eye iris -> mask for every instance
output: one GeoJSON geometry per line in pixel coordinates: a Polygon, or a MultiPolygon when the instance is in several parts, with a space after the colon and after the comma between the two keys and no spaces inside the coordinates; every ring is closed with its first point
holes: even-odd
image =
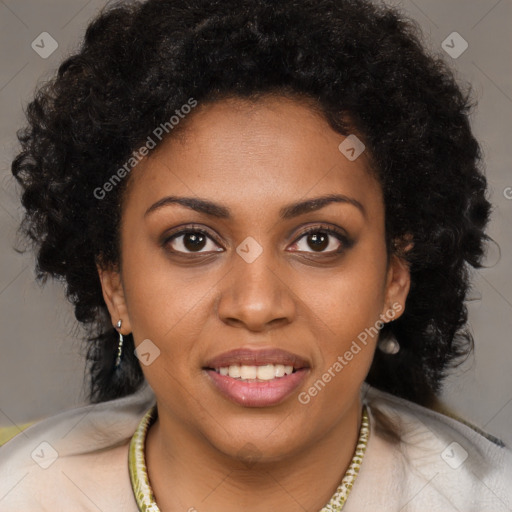
{"type": "MultiPolygon", "coordinates": [[[[192,232],[183,234],[183,244],[188,251],[197,251],[202,249],[205,245],[207,237],[202,233],[192,232]]],[[[329,244],[329,237],[328,233],[319,231],[307,235],[307,241],[311,248],[316,251],[323,251],[329,244]]]]}
{"type": "Polygon", "coordinates": [[[187,250],[192,250],[190,251],[198,250],[202,249],[205,245],[206,237],[204,234],[191,232],[183,235],[184,238],[183,243],[187,250]]]}
{"type": "Polygon", "coordinates": [[[328,234],[322,232],[319,232],[308,235],[308,242],[312,249],[321,251],[327,247],[329,242],[328,238],[328,234]]]}

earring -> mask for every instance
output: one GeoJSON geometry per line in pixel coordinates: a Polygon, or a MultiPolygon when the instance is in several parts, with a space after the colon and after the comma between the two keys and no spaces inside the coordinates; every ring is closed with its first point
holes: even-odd
{"type": "MultiPolygon", "coordinates": [[[[122,334],[118,330],[119,334],[119,341],[118,346],[117,355],[115,363],[115,369],[116,369],[120,366],[122,353],[123,343],[124,339],[122,334]]],[[[119,330],[121,328],[122,322],[123,321],[119,320],[116,325],[116,328],[119,330]]]]}
{"type": "Polygon", "coordinates": [[[378,342],[378,346],[379,350],[384,353],[390,355],[394,355],[398,353],[400,349],[400,346],[397,340],[393,337],[388,337],[378,342]]]}

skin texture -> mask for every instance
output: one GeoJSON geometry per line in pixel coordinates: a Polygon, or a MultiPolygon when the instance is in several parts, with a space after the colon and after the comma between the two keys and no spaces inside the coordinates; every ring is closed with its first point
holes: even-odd
{"type": "Polygon", "coordinates": [[[360,424],[359,391],[371,364],[377,339],[370,338],[367,345],[306,405],[299,403],[297,393],[306,390],[347,351],[360,332],[373,325],[396,303],[403,308],[410,284],[409,270],[401,258],[386,255],[383,200],[380,185],[367,169],[365,153],[351,163],[337,148],[345,137],[331,129],[327,122],[309,107],[291,99],[268,97],[251,104],[236,98],[199,106],[180,135],[168,139],[133,170],[124,200],[121,224],[121,269],[99,269],[104,296],[114,325],[122,318],[122,334],[133,333],[136,345],[149,338],[160,350],[160,356],[142,369],[157,398],[159,418],[149,432],[146,450],[149,477],[161,510],[206,509],[210,512],[238,510],[318,510],[329,500],[352,458],[360,424]],[[203,368],[208,359],[235,348],[262,348],[277,347],[298,354],[310,363],[305,384],[277,406],[250,408],[230,402],[215,389],[203,368]],[[231,209],[232,219],[219,219],[176,204],[161,207],[146,215],[147,208],[169,195],[204,198],[231,209]],[[280,209],[292,203],[330,194],[341,194],[357,200],[364,208],[365,214],[352,204],[339,202],[284,220],[279,217],[280,209]],[[187,252],[183,236],[163,244],[175,228],[193,224],[208,230],[212,237],[196,252],[178,256],[173,250],[187,252]],[[344,229],[353,243],[345,247],[333,234],[320,253],[303,233],[305,227],[327,225],[344,229]],[[249,264],[235,250],[250,235],[262,246],[263,254],[249,264]]]}

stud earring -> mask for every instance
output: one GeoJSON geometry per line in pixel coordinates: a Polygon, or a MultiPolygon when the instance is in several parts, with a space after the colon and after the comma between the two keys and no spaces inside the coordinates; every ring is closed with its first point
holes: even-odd
{"type": "Polygon", "coordinates": [[[119,336],[119,340],[116,359],[115,364],[115,369],[119,368],[121,361],[122,352],[124,339],[123,336],[119,330],[121,328],[122,322],[123,321],[119,320],[116,325],[117,330],[118,328],[119,336]]]}
{"type": "MultiPolygon", "coordinates": [[[[395,337],[391,335],[384,338],[379,341],[377,346],[380,351],[384,353],[389,355],[393,355],[397,354],[400,350],[400,346],[398,342],[395,337]]],[[[385,322],[386,323],[393,321],[393,318],[385,322]]]]}
{"type": "Polygon", "coordinates": [[[397,354],[400,350],[400,346],[397,340],[393,337],[388,337],[378,342],[378,347],[380,351],[384,353],[389,355],[393,355],[397,354]]]}

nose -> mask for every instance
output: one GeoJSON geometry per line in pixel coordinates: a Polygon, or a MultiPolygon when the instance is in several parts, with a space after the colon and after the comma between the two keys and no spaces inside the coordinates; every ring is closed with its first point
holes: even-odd
{"type": "Polygon", "coordinates": [[[224,280],[217,304],[217,313],[220,319],[226,324],[245,328],[251,331],[263,331],[292,322],[296,311],[296,303],[291,285],[279,270],[271,251],[264,251],[256,260],[249,263],[236,253],[233,254],[233,267],[224,280]]]}

